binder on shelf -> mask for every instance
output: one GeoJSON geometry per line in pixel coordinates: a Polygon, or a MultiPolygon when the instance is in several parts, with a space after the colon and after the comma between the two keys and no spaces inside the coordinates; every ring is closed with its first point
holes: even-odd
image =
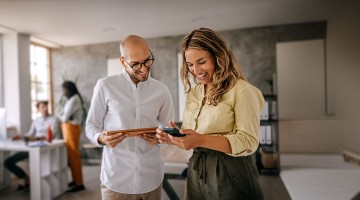
{"type": "Polygon", "coordinates": [[[266,138],[265,136],[266,140],[266,144],[268,145],[271,145],[272,143],[272,127],[269,125],[267,125],[265,129],[267,130],[265,130],[266,134],[266,138]]]}
{"type": "Polygon", "coordinates": [[[278,119],[277,118],[277,101],[271,101],[270,106],[270,118],[274,120],[278,119]]]}
{"type": "Polygon", "coordinates": [[[263,108],[260,114],[260,120],[268,120],[269,118],[269,102],[267,101],[265,101],[263,108]]]}
{"type": "Polygon", "coordinates": [[[259,141],[260,144],[266,144],[266,131],[265,126],[260,126],[259,141]]]}

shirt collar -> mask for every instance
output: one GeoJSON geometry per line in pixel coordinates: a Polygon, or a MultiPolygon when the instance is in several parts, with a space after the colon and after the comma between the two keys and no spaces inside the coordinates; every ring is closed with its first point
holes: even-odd
{"type": "Polygon", "coordinates": [[[40,119],[45,121],[50,115],[46,116],[41,115],[39,118],[40,119]]]}

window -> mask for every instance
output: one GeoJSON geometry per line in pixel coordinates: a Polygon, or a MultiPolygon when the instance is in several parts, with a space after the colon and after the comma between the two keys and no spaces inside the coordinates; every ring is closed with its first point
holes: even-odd
{"type": "Polygon", "coordinates": [[[38,115],[36,107],[36,102],[40,100],[45,100],[49,101],[49,111],[52,112],[51,89],[51,81],[49,60],[50,53],[48,48],[34,44],[31,44],[30,49],[30,57],[31,67],[30,71],[31,77],[31,89],[32,111],[32,119],[35,119],[38,115]]]}

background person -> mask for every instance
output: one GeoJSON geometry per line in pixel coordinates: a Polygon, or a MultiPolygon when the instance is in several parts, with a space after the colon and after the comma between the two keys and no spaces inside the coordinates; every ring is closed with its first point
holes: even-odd
{"type": "MultiPolygon", "coordinates": [[[[162,143],[172,143],[183,149],[195,149],[190,159],[187,177],[187,198],[199,200],[206,199],[263,199],[263,194],[259,184],[259,175],[254,161],[251,156],[257,149],[259,142],[260,112],[264,103],[264,99],[260,91],[246,81],[238,66],[231,50],[219,34],[207,28],[202,28],[193,31],[184,38],[182,45],[183,64],[181,70],[181,77],[187,96],[181,132],[187,135],[183,137],[175,137],[169,136],[159,129],[157,136],[162,143]],[[188,81],[192,77],[196,83],[193,88],[188,81]]],[[[171,126],[175,127],[175,123],[171,122],[171,126]]]]}
{"type": "MultiPolygon", "coordinates": [[[[48,101],[38,101],[36,105],[37,111],[42,115],[35,119],[32,123],[31,127],[29,131],[26,135],[22,136],[21,135],[17,135],[12,138],[14,140],[19,140],[23,138],[27,136],[29,141],[41,140],[45,140],[47,135],[47,130],[50,125],[52,133],[52,138],[55,138],[57,136],[58,128],[58,122],[56,117],[50,115],[48,111],[48,101]]],[[[29,158],[29,152],[18,152],[13,155],[7,158],[4,162],[5,167],[19,179],[19,184],[16,190],[19,191],[29,188],[30,181],[29,176],[25,173],[23,169],[22,169],[16,165],[18,162],[29,158]]]]}
{"type": "Polygon", "coordinates": [[[73,187],[67,191],[69,192],[77,192],[85,189],[83,182],[82,165],[79,147],[80,141],[81,130],[81,126],[83,119],[84,110],[83,109],[83,101],[81,96],[74,82],[70,81],[66,81],[62,84],[63,94],[67,100],[62,111],[58,116],[61,122],[62,122],[61,127],[68,154],[68,163],[71,170],[72,178],[73,182],[69,182],[69,187],[73,187]]]}
{"type": "Polygon", "coordinates": [[[148,76],[153,65],[154,58],[145,39],[135,35],[129,35],[120,43],[120,61],[124,69],[120,74],[100,79],[95,86],[86,124],[86,133],[91,142],[99,146],[103,146],[103,156],[100,175],[102,198],[104,200],[121,199],[136,199],[161,200],[161,185],[164,175],[164,164],[160,152],[160,147],[157,143],[157,139],[154,134],[144,135],[137,137],[127,137],[127,134],[118,133],[115,135],[107,136],[107,131],[114,130],[155,127],[166,125],[169,119],[173,119],[174,115],[173,101],[169,90],[164,84],[148,76]]]}

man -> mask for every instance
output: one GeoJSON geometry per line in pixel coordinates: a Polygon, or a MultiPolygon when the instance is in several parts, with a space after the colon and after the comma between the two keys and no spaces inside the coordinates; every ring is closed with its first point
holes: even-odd
{"type": "Polygon", "coordinates": [[[121,74],[108,77],[99,80],[95,86],[90,109],[89,110],[86,125],[86,133],[91,142],[99,146],[104,146],[103,152],[103,157],[100,176],[102,197],[103,200],[116,199],[147,199],[152,200],[161,199],[161,185],[164,174],[164,165],[160,153],[160,147],[154,134],[144,134],[138,137],[128,137],[128,134],[118,133],[109,136],[107,131],[164,126],[174,117],[174,111],[172,99],[169,89],[162,83],[148,76],[154,60],[153,56],[146,41],[141,37],[134,35],[129,35],[120,43],[120,61],[124,69],[121,74]]]}
{"type": "MultiPolygon", "coordinates": [[[[12,138],[14,140],[19,140],[23,138],[30,141],[41,140],[45,140],[47,135],[47,130],[50,125],[52,133],[52,138],[56,137],[58,129],[58,122],[56,117],[50,115],[48,111],[48,101],[39,101],[36,105],[37,111],[42,115],[34,120],[29,131],[27,135],[21,136],[22,135],[17,135],[12,138]]],[[[5,167],[16,176],[19,180],[19,184],[16,190],[21,191],[29,188],[29,182],[30,184],[29,176],[19,167],[15,164],[18,162],[29,158],[28,152],[18,152],[11,156],[4,161],[5,167]]]]}

